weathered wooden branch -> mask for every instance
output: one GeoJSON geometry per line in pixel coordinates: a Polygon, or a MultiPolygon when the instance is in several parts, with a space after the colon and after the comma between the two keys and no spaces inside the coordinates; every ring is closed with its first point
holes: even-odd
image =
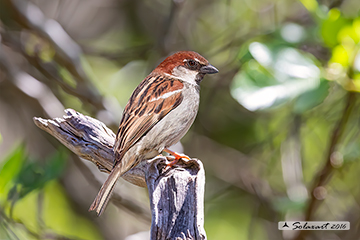
{"type": "MultiPolygon", "coordinates": [[[[159,156],[156,158],[144,161],[136,167],[123,175],[124,179],[138,186],[144,187],[148,187],[152,215],[151,234],[151,240],[170,239],[206,239],[206,234],[203,227],[204,221],[203,217],[204,215],[203,209],[204,197],[205,173],[201,161],[194,159],[188,161],[182,160],[172,168],[166,167],[167,161],[167,157],[159,156]]],[[[66,109],[66,115],[62,118],[57,118],[50,120],[35,117],[34,121],[37,126],[52,135],[68,148],[81,158],[92,162],[98,166],[99,170],[109,173],[112,169],[114,158],[114,154],[112,149],[115,138],[115,134],[101,122],[88,116],[85,116],[71,109],[66,109]]]]}

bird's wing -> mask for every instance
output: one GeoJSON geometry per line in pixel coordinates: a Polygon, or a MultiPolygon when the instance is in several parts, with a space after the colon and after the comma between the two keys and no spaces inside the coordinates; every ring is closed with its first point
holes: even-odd
{"type": "Polygon", "coordinates": [[[116,162],[120,161],[126,152],[159,122],[164,117],[171,111],[181,104],[183,98],[182,91],[184,86],[182,82],[176,79],[166,76],[161,76],[151,75],[146,78],[143,81],[134,91],[125,108],[116,138],[114,149],[116,158],[116,162]]]}

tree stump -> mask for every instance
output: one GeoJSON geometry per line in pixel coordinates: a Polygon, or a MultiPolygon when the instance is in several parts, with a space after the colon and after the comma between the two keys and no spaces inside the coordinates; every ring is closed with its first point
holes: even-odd
{"type": "MultiPolygon", "coordinates": [[[[139,186],[148,188],[152,217],[151,230],[150,234],[151,240],[184,239],[206,239],[206,234],[203,227],[204,223],[204,196],[205,174],[203,166],[200,160],[195,159],[187,160],[181,160],[174,166],[170,168],[166,167],[169,157],[162,156],[158,156],[153,159],[143,161],[137,166],[123,175],[125,180],[139,186]]],[[[82,159],[90,161],[97,165],[100,171],[109,173],[113,167],[114,157],[113,147],[115,139],[115,134],[101,122],[88,116],[85,116],[71,109],[67,109],[64,118],[45,119],[34,117],[34,121],[37,126],[49,133],[82,159]]]]}

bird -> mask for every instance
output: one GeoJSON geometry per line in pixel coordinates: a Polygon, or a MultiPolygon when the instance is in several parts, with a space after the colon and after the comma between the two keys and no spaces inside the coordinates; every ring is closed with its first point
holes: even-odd
{"type": "Polygon", "coordinates": [[[193,123],[198,112],[200,97],[200,84],[206,74],[213,74],[218,73],[218,69],[213,66],[202,56],[198,53],[191,51],[179,51],[169,56],[158,65],[136,88],[133,92],[123,112],[113,149],[115,156],[114,166],[89,209],[89,211],[96,211],[99,217],[106,207],[113,191],[116,183],[123,174],[133,168],[142,161],[153,158],[165,151],[174,157],[174,161],[168,164],[171,168],[179,159],[183,158],[190,159],[185,155],[179,154],[168,149],[171,146],[179,141],[187,132],[193,123]]]}

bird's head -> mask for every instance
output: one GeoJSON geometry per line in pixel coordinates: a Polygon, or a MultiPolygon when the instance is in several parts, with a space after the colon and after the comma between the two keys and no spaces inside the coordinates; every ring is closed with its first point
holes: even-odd
{"type": "Polygon", "coordinates": [[[205,74],[213,74],[219,71],[212,65],[203,57],[199,54],[195,52],[191,51],[181,51],[173,54],[168,57],[162,62],[158,66],[153,72],[167,74],[193,84],[199,84],[202,80],[205,74]]]}

